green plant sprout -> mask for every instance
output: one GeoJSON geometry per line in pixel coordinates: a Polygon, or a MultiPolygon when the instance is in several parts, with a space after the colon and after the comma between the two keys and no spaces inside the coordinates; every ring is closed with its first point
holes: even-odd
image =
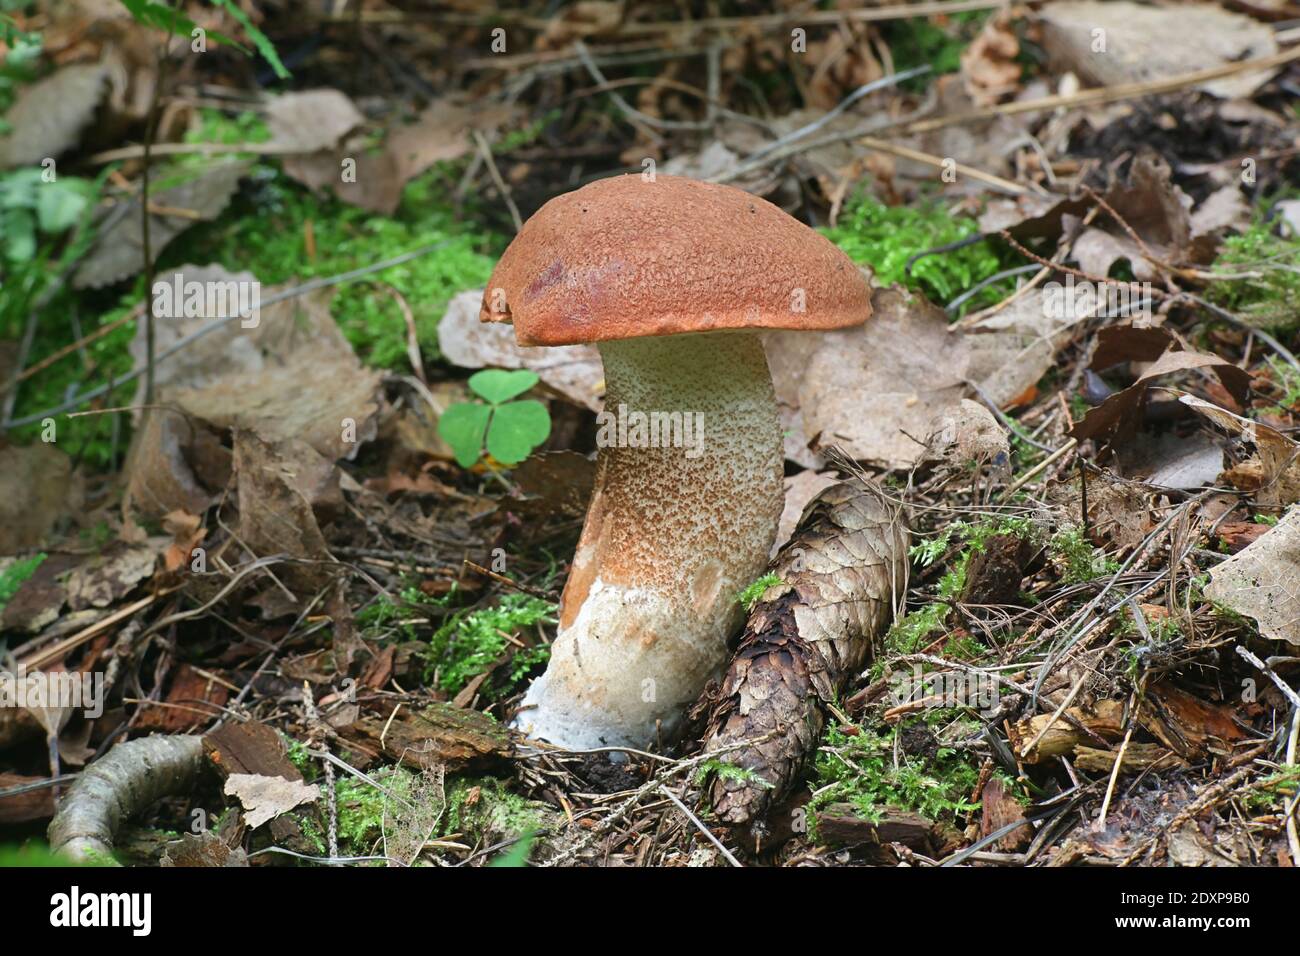
{"type": "MultiPolygon", "coordinates": [[[[192,39],[200,28],[193,21],[177,10],[151,0],[120,0],[135,21],[145,26],[160,29],[168,33],[188,40],[192,39]]],[[[232,0],[213,0],[213,5],[229,13],[243,29],[257,50],[269,64],[280,79],[286,79],[290,76],[269,39],[232,0]]],[[[203,34],[220,44],[232,47],[250,56],[250,49],[228,36],[215,30],[203,29],[203,34]]]]}
{"type": "Polygon", "coordinates": [[[454,403],[443,413],[438,424],[438,433],[451,447],[460,466],[468,469],[479,461],[484,449],[499,463],[508,466],[520,463],[549,437],[551,426],[549,414],[544,403],[532,399],[514,400],[537,384],[539,377],[532,371],[488,369],[475,373],[468,381],[469,388],[486,401],[454,403]]]}

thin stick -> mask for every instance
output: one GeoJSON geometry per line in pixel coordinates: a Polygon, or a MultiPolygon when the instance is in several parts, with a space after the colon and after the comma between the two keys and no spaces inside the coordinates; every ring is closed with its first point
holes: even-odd
{"type": "Polygon", "coordinates": [[[914,122],[903,128],[904,135],[909,135],[1009,115],[1068,107],[1100,104],[1172,92],[1191,86],[1251,71],[1271,69],[1300,59],[1300,46],[1270,56],[1239,62],[1156,80],[1119,84],[1076,92],[1009,103],[973,111],[914,122]]]}
{"type": "Polygon", "coordinates": [[[510,191],[502,177],[492,155],[490,146],[481,131],[474,129],[472,135],[493,181],[507,206],[517,233],[522,227],[522,219],[518,208],[514,201],[510,191]]]}
{"type": "Polygon", "coordinates": [[[557,600],[555,595],[516,581],[464,558],[464,566],[479,574],[487,577],[496,582],[536,597],[549,601],[557,600]]]}
{"type": "Polygon", "coordinates": [[[738,868],[744,867],[736,858],[686,805],[679,800],[666,785],[660,787],[660,790],[717,849],[732,866],[738,868]]]}
{"type": "Polygon", "coordinates": [[[1027,472],[1003,493],[1003,497],[1008,498],[1013,495],[1040,473],[1049,467],[1076,447],[1078,443],[1076,439],[1070,438],[1057,450],[1027,472]]]}
{"type": "MultiPolygon", "coordinates": [[[[856,143],[866,148],[944,169],[948,160],[925,152],[869,136],[856,137],[856,143]]],[[[960,174],[1012,195],[1027,195],[1033,191],[1029,188],[1003,178],[960,163],[954,163],[952,167],[960,174]]]]}

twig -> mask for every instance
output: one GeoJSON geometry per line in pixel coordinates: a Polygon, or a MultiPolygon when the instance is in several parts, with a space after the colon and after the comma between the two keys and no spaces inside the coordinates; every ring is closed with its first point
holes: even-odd
{"type": "Polygon", "coordinates": [[[717,849],[732,866],[738,868],[744,867],[736,858],[681,800],[665,785],[661,785],[659,789],[717,849]]]}
{"type": "MultiPolygon", "coordinates": [[[[870,136],[856,137],[856,142],[863,147],[939,168],[944,168],[950,163],[948,159],[898,144],[893,143],[870,136]]],[[[1043,192],[1041,188],[1035,190],[1003,178],[963,164],[953,162],[952,167],[956,172],[1012,195],[1025,195],[1034,191],[1043,192]]]]}
{"type": "Polygon", "coordinates": [[[1271,69],[1300,59],[1300,47],[1269,56],[1154,80],[1128,83],[1003,104],[997,106],[906,124],[903,129],[905,136],[1003,116],[1069,107],[1101,104],[1172,92],[1191,86],[1251,71],[1271,69]]]}
{"type": "Polygon", "coordinates": [[[558,599],[556,595],[516,581],[464,558],[463,565],[476,573],[487,577],[499,583],[541,599],[553,602],[558,599]]]}
{"type": "Polygon", "coordinates": [[[1237,645],[1236,652],[1259,670],[1266,674],[1275,685],[1300,713],[1300,694],[1277,675],[1271,667],[1243,645],[1237,645]]]}
{"type": "Polygon", "coordinates": [[[480,129],[473,129],[472,134],[478,149],[488,169],[490,175],[510,213],[516,233],[522,228],[522,219],[518,208],[513,199],[511,192],[504,181],[492,155],[490,146],[480,129]]]}
{"type": "Polygon", "coordinates": [[[1257,327],[1199,296],[1189,292],[1179,294],[1193,301],[1210,311],[1219,317],[1249,331],[1272,348],[1299,373],[1300,371],[1300,360],[1278,340],[1264,330],[1257,327]]]}
{"type": "MultiPolygon", "coordinates": [[[[708,129],[712,124],[708,121],[682,121],[666,120],[651,116],[631,105],[621,95],[611,89],[606,89],[611,100],[631,119],[644,125],[661,131],[670,130],[692,130],[696,131],[708,129]]],[[[588,49],[582,40],[574,40],[574,47],[587,71],[596,82],[608,88],[610,83],[592,58],[588,49]]]]}
{"type": "Polygon", "coordinates": [[[928,64],[898,73],[894,73],[860,86],[841,100],[837,105],[814,121],[784,135],[746,157],[746,163],[756,162],[774,151],[797,141],[821,129],[863,97],[877,91],[930,72],[932,68],[928,64]]]}
{"type": "Polygon", "coordinates": [[[1003,493],[1003,498],[1009,498],[1040,473],[1049,467],[1076,447],[1078,443],[1076,439],[1070,438],[1058,449],[1029,470],[1003,493]]]}
{"type": "Polygon", "coordinates": [[[146,121],[141,184],[141,233],[145,275],[145,310],[144,317],[146,337],[145,376],[145,404],[153,405],[155,392],[155,320],[152,298],[156,270],[151,239],[151,220],[153,215],[150,202],[152,148],[160,120],[159,107],[167,75],[172,34],[168,31],[162,41],[152,99],[146,121]]]}
{"type": "Polygon", "coordinates": [[[558,866],[575,857],[611,831],[619,822],[627,816],[646,795],[661,788],[666,781],[683,772],[690,770],[730,752],[750,747],[768,740],[775,736],[778,731],[771,731],[763,735],[734,743],[722,748],[679,761],[660,772],[657,776],[640,787],[626,800],[580,840],[543,865],[548,866],[558,866]]]}

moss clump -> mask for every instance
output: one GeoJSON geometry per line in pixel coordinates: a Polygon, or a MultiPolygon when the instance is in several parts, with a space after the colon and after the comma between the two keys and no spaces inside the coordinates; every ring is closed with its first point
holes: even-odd
{"type": "Polygon", "coordinates": [[[1107,556],[1104,551],[1094,546],[1080,528],[1066,528],[1054,535],[1049,543],[1049,551],[1056,561],[1061,571],[1063,581],[1068,584],[1080,584],[1116,573],[1121,565],[1107,556]]]}
{"type": "MultiPolygon", "coordinates": [[[[456,614],[435,632],[424,655],[428,663],[426,680],[436,679],[437,687],[449,694],[458,693],[472,679],[497,663],[521,630],[543,624],[556,624],[554,603],[524,594],[510,594],[503,597],[496,606],[456,614]]],[[[536,666],[549,658],[549,647],[537,644],[526,648],[516,648],[509,664],[482,686],[481,691],[491,700],[513,692],[516,684],[536,666]]]]}
{"type": "Polygon", "coordinates": [[[564,823],[563,815],[547,804],[530,800],[510,791],[503,781],[491,777],[458,779],[448,787],[442,836],[459,835],[459,842],[489,846],[556,829],[564,823]]]}
{"type": "Polygon", "coordinates": [[[365,781],[349,775],[336,778],[335,789],[338,813],[338,833],[340,852],[346,855],[369,855],[382,836],[386,819],[391,822],[394,812],[391,795],[409,802],[415,789],[415,773],[397,766],[381,767],[370,773],[371,777],[387,790],[387,794],[365,781]]]}
{"type": "Polygon", "coordinates": [[[0,611],[2,613],[7,603],[11,600],[23,583],[33,575],[47,556],[45,553],[39,553],[28,558],[11,560],[7,564],[0,566],[0,611]]]}
{"type": "Polygon", "coordinates": [[[1233,277],[1211,283],[1208,291],[1209,299],[1252,324],[1265,328],[1290,327],[1296,325],[1300,311],[1300,241],[1275,236],[1268,224],[1261,221],[1242,234],[1225,240],[1211,271],[1233,277]]]}
{"type": "MultiPolygon", "coordinates": [[[[935,822],[949,822],[958,815],[968,814],[979,806],[968,801],[978,779],[978,766],[961,753],[941,744],[925,757],[896,751],[895,736],[919,721],[911,721],[906,725],[879,731],[868,727],[845,727],[833,722],[828,726],[814,762],[812,812],[833,804],[848,803],[862,818],[877,821],[887,806],[916,812],[935,822]]],[[[937,708],[922,719],[927,725],[953,721],[954,710],[937,708]]],[[[958,725],[970,724],[972,730],[976,725],[963,719],[958,725]]]]}
{"type": "MultiPolygon", "coordinates": [[[[936,600],[898,618],[885,637],[885,646],[894,654],[905,655],[917,652],[931,639],[931,635],[943,629],[952,605],[965,590],[968,566],[973,556],[986,550],[988,542],[995,537],[1010,535],[1035,543],[1042,537],[1040,529],[1027,517],[995,517],[975,524],[957,520],[948,524],[940,534],[920,541],[909,550],[909,557],[922,567],[928,567],[956,547],[960,549],[952,558],[948,569],[935,587],[936,600]]],[[[956,658],[973,659],[983,652],[983,645],[968,636],[950,642],[945,651],[956,658]]],[[[885,659],[880,659],[873,667],[873,677],[883,673],[885,659]]]]}
{"type": "Polygon", "coordinates": [[[767,573],[743,589],[737,599],[747,612],[751,611],[754,606],[768,589],[784,583],[778,574],[772,573],[767,573]]]}
{"type": "MultiPolygon", "coordinates": [[[[943,304],[1012,264],[1009,254],[985,239],[951,251],[919,258],[909,270],[906,263],[915,254],[974,236],[980,231],[974,218],[953,218],[941,202],[930,200],[907,206],[890,207],[861,192],[845,207],[836,226],[822,231],[856,262],[870,265],[881,284],[901,283],[905,287],[923,292],[930,300],[943,304]]],[[[984,288],[966,305],[976,307],[995,303],[1013,291],[1013,279],[1007,279],[984,288]]]]}

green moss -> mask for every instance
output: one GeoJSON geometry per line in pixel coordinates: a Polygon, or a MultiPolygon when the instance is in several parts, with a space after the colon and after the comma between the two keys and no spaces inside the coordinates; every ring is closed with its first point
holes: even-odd
{"type": "MultiPolygon", "coordinates": [[[[920,541],[909,549],[909,555],[920,567],[928,567],[956,547],[960,549],[952,558],[948,568],[935,587],[936,601],[906,614],[894,622],[885,638],[885,647],[894,654],[903,655],[916,653],[932,640],[932,635],[943,630],[951,607],[965,589],[969,562],[975,554],[984,552],[991,538],[1010,535],[1035,543],[1043,536],[1031,519],[1012,516],[999,516],[975,523],[952,521],[937,535],[920,541]]],[[[973,659],[985,651],[982,645],[972,637],[949,640],[944,652],[961,659],[973,659]]],[[[883,669],[883,659],[875,667],[883,669]]]]}
{"type": "MultiPolygon", "coordinates": [[[[980,232],[974,218],[953,218],[939,200],[931,199],[905,206],[890,207],[861,192],[842,211],[836,227],[822,230],[856,262],[870,265],[881,284],[900,283],[909,289],[921,291],[931,300],[944,305],[964,291],[1015,263],[1007,251],[985,239],[955,250],[921,257],[907,270],[907,261],[918,253],[971,237],[980,232]]],[[[1014,279],[1005,279],[982,290],[966,305],[979,307],[1000,301],[1014,289],[1014,279]]]]}
{"type": "MultiPolygon", "coordinates": [[[[520,631],[542,623],[555,624],[556,604],[529,595],[516,593],[503,596],[497,606],[456,614],[435,632],[424,655],[428,663],[426,681],[436,677],[438,688],[449,694],[456,694],[472,679],[485,671],[499,660],[520,631]]],[[[516,650],[510,666],[504,674],[496,673],[480,690],[489,700],[512,693],[516,684],[537,665],[548,658],[549,649],[541,644],[516,650]]]]}
{"type": "Polygon", "coordinates": [[[778,574],[772,573],[767,573],[749,585],[740,592],[737,599],[747,612],[751,611],[753,607],[768,589],[784,583],[778,574]]]}
{"type": "Polygon", "coordinates": [[[1300,786],[1300,766],[1292,764],[1284,764],[1279,766],[1277,771],[1259,781],[1246,797],[1246,804],[1255,809],[1271,811],[1283,811],[1295,797],[1297,790],[1300,786]]]}
{"type": "Polygon", "coordinates": [[[93,858],[85,862],[76,862],[52,852],[47,844],[31,842],[21,846],[9,845],[0,845],[0,869],[17,868],[37,868],[87,866],[92,867],[115,866],[116,862],[110,858],[93,858]]]}
{"type": "MultiPolygon", "coordinates": [[[[886,807],[915,811],[933,821],[951,821],[955,816],[970,813],[979,806],[967,800],[978,779],[978,765],[960,752],[940,745],[929,764],[922,757],[901,753],[895,756],[895,736],[905,725],[880,731],[865,727],[855,727],[852,734],[835,722],[828,726],[815,759],[812,786],[815,795],[808,806],[814,812],[832,804],[848,803],[864,818],[877,821],[886,807]]],[[[926,724],[950,723],[955,713],[949,709],[937,709],[925,715],[926,724]]]]}
{"type": "Polygon", "coordinates": [[[1104,551],[1094,546],[1080,528],[1066,528],[1054,535],[1048,545],[1049,551],[1059,565],[1064,583],[1072,584],[1085,583],[1101,577],[1112,575],[1119,570],[1120,564],[1106,555],[1104,551]]]}
{"type": "Polygon", "coordinates": [[[7,603],[11,600],[23,583],[31,577],[47,557],[46,553],[40,553],[27,558],[13,560],[0,570],[0,611],[2,613],[7,603]]]}
{"type": "MultiPolygon", "coordinates": [[[[368,855],[381,836],[386,817],[392,819],[391,797],[364,780],[346,774],[336,778],[335,789],[338,813],[338,834],[340,853],[347,855],[368,855]]],[[[403,800],[412,799],[415,774],[401,767],[390,766],[380,768],[370,773],[371,777],[393,795],[403,800]]]]}
{"type": "Polygon", "coordinates": [[[1251,323],[1264,328],[1294,327],[1300,317],[1300,241],[1281,238],[1273,234],[1271,225],[1260,220],[1242,235],[1226,238],[1212,268],[1212,272],[1239,277],[1216,281],[1209,286],[1208,295],[1211,300],[1251,323]]]}
{"type": "Polygon", "coordinates": [[[460,834],[462,842],[489,845],[552,829],[563,816],[548,805],[528,799],[510,791],[504,782],[492,777],[456,779],[447,789],[447,802],[442,835],[460,834]]]}

